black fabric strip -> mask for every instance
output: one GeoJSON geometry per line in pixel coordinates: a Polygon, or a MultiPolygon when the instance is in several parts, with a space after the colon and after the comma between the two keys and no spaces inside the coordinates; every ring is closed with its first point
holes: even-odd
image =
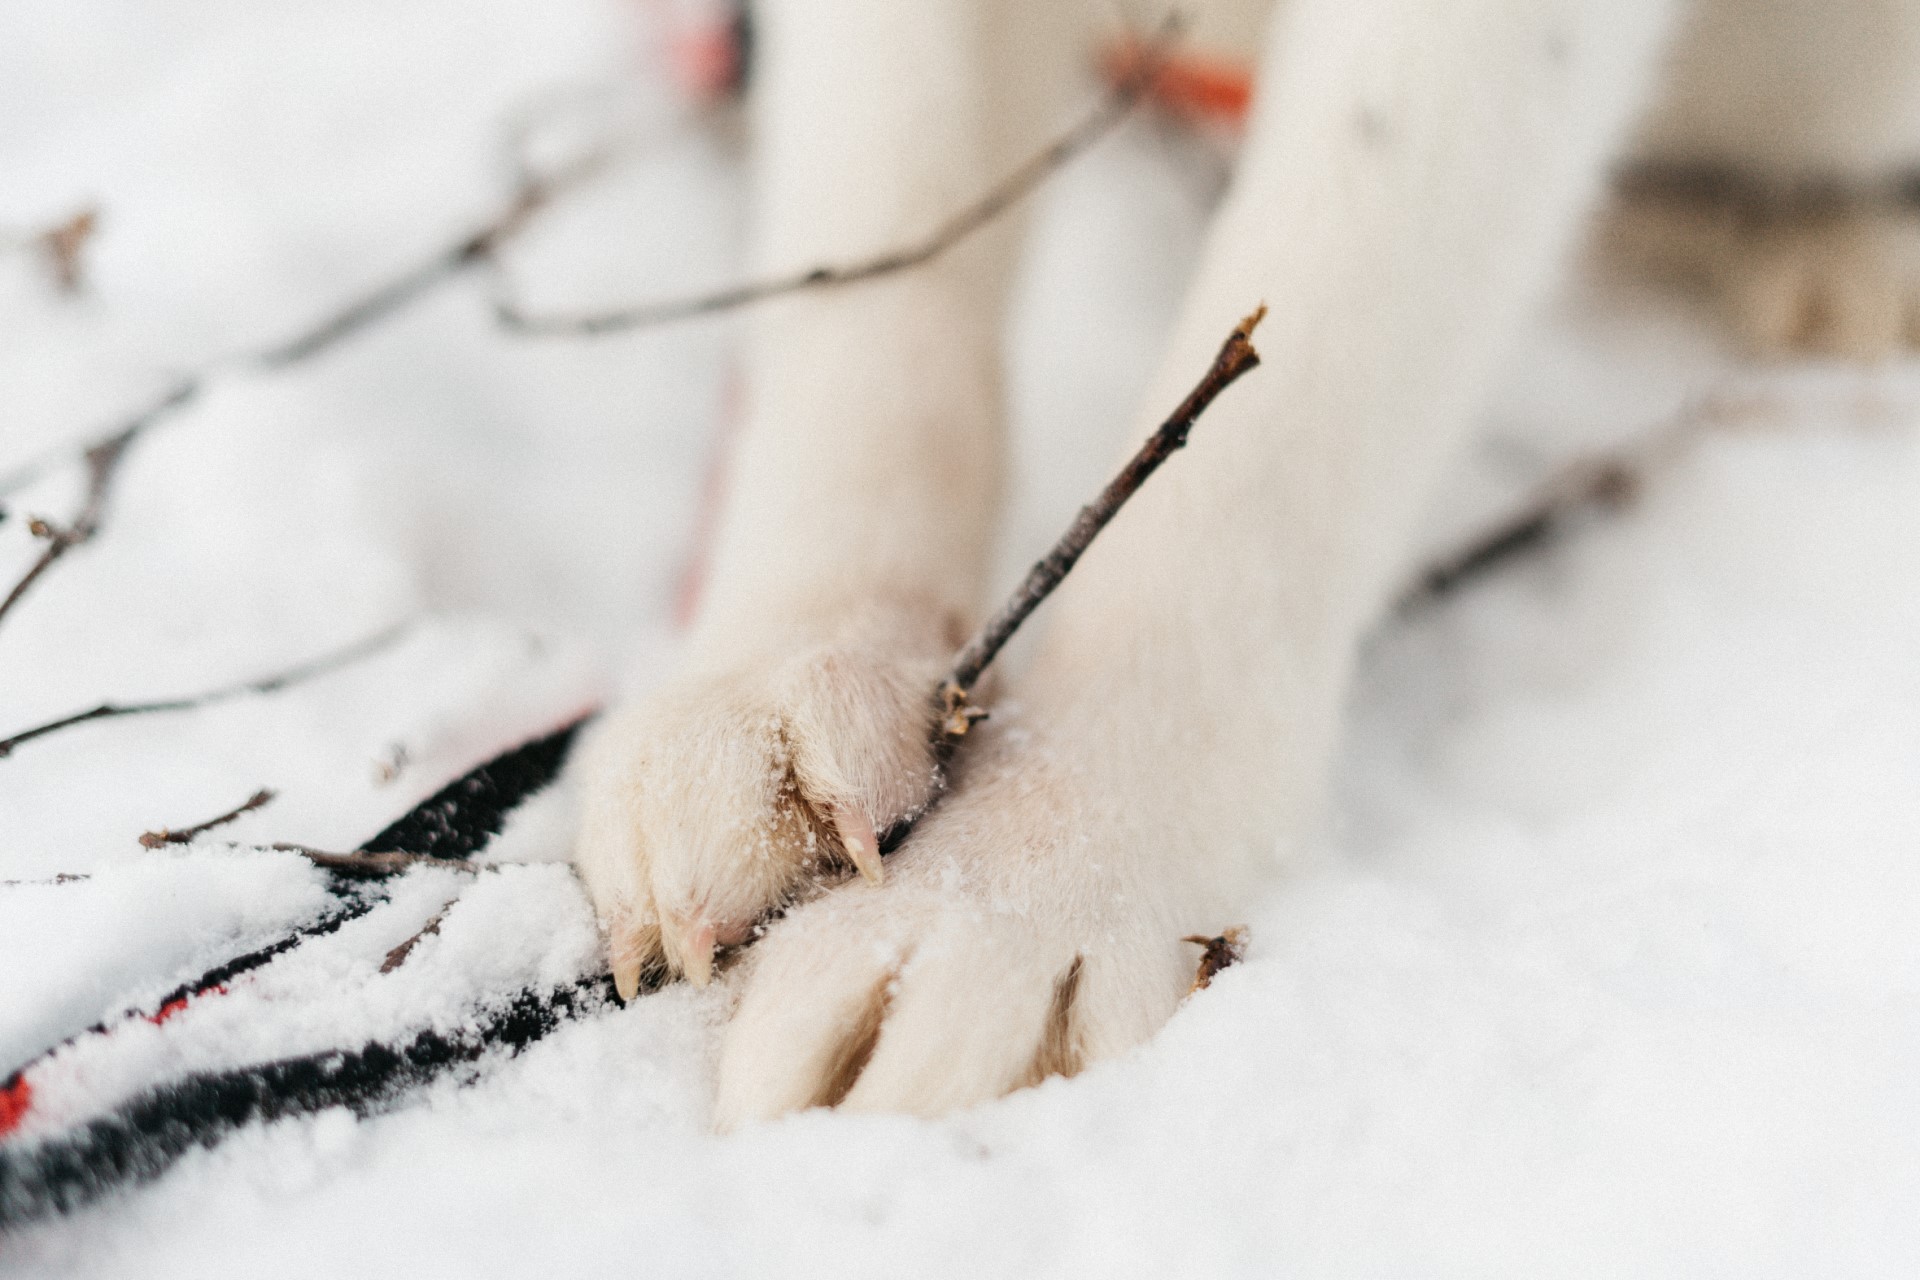
{"type": "Polygon", "coordinates": [[[442,788],[359,847],[363,850],[382,852],[395,851],[449,858],[470,858],[503,828],[508,815],[529,796],[555,780],[585,719],[583,718],[495,757],[442,788]]]}
{"type": "MultiPolygon", "coordinates": [[[[346,905],[259,948],[229,959],[167,993],[153,1004],[152,1012],[157,1012],[178,1001],[212,990],[240,974],[259,967],[309,939],[333,933],[349,921],[364,915],[384,899],[377,896],[365,896],[346,901],[346,905]]],[[[115,1019],[98,1022],[40,1052],[0,1081],[0,1091],[12,1089],[29,1069],[83,1038],[108,1031],[114,1022],[145,1015],[146,1010],[126,1010],[115,1019]]]]}
{"type": "MultiPolygon", "coordinates": [[[[503,828],[512,810],[529,796],[550,784],[558,776],[578,732],[590,715],[498,755],[446,785],[357,848],[361,850],[418,853],[450,858],[470,858],[503,828]]],[[[79,1031],[35,1055],[0,1080],[0,1091],[15,1087],[25,1072],[82,1038],[107,1031],[113,1023],[163,1009],[179,1000],[202,994],[268,962],[312,938],[328,935],[385,900],[384,891],[367,889],[349,877],[330,875],[330,890],[343,906],[254,950],[230,958],[172,989],[148,1009],[132,1009],[79,1031]]]]}
{"type": "MultiPolygon", "coordinates": [[[[358,848],[380,852],[405,852],[449,858],[471,858],[502,830],[518,804],[557,778],[587,715],[548,734],[499,754],[433,793],[358,848]]],[[[310,939],[328,935],[386,901],[384,889],[366,888],[337,874],[331,888],[341,907],[260,947],[226,960],[159,997],[152,1012],[206,992],[285,954],[310,939]]],[[[128,1009],[117,1018],[95,1024],[26,1060],[0,1081],[0,1092],[13,1089],[27,1072],[83,1037],[108,1031],[115,1021],[146,1015],[151,1009],[128,1009]]],[[[169,1149],[163,1126],[152,1129],[152,1147],[162,1169],[183,1151],[169,1149]]],[[[120,1148],[104,1148],[102,1158],[128,1163],[134,1174],[142,1157],[112,1154],[120,1148]]],[[[163,1105],[164,1088],[146,1096],[152,1105],[163,1105]]],[[[73,1148],[66,1157],[79,1160],[81,1148],[73,1148]]],[[[116,1179],[102,1168],[105,1185],[116,1179]]],[[[520,1003],[533,997],[529,992],[520,992],[520,1003]]]]}
{"type": "Polygon", "coordinates": [[[398,1046],[372,1042],[355,1051],[332,1051],[218,1072],[197,1073],[149,1090],[69,1132],[38,1142],[0,1147],[0,1231],[79,1208],[111,1190],[151,1180],[196,1146],[210,1147],[243,1126],[343,1106],[364,1117],[390,1108],[401,1095],[496,1050],[514,1055],[565,1022],[609,1006],[615,1000],[611,979],[603,976],[549,991],[524,990],[504,1006],[480,1014],[470,1029],[449,1034],[426,1029],[398,1046]]]}

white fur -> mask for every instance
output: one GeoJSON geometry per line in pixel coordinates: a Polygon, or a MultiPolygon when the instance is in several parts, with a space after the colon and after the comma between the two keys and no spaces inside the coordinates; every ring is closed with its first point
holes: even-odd
{"type": "MultiPolygon", "coordinates": [[[[1669,55],[1669,0],[1293,0],[1274,20],[1245,154],[1136,427],[1142,432],[1184,393],[1233,323],[1262,299],[1274,308],[1257,341],[1266,363],[1210,411],[1203,439],[1129,505],[1050,605],[1038,657],[1012,691],[1025,712],[969,742],[951,792],[873,882],[811,890],[841,841],[910,813],[929,795],[927,690],[976,609],[999,483],[998,311],[1014,234],[1005,227],[922,269],[880,283],[771,305],[751,321],[747,421],[689,671],[667,691],[610,719],[587,754],[587,815],[577,859],[612,939],[616,971],[656,960],[704,981],[712,944],[740,934],[771,905],[805,895],[746,956],[720,1064],[718,1116],[723,1127],[818,1103],[936,1113],[1115,1052],[1153,1032],[1184,991],[1195,956],[1179,937],[1232,923],[1260,871],[1313,823],[1354,644],[1378,603],[1430,480],[1459,440],[1512,333],[1574,243],[1614,160],[1627,151],[1802,172],[1830,154],[1850,173],[1920,159],[1914,58],[1886,59],[1862,43],[1920,47],[1920,5],[1879,0],[1704,0],[1669,55]],[[1820,70],[1792,80],[1792,118],[1733,109],[1812,38],[1820,70]]],[[[772,0],[760,6],[757,264],[777,268],[848,257],[922,233],[1055,127],[1060,60],[1076,39],[1066,6],[933,0],[772,0]]]]}

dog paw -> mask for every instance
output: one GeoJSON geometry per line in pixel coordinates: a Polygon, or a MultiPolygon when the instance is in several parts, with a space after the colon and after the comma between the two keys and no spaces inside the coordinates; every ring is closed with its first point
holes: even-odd
{"type": "Polygon", "coordinates": [[[1769,357],[1821,356],[1861,360],[1883,359],[1920,347],[1920,213],[1909,209],[1839,207],[1779,217],[1746,218],[1694,209],[1653,207],[1623,208],[1609,220],[1605,241],[1623,260],[1652,273],[1684,279],[1705,290],[1751,352],[1769,357]]]}
{"type": "Polygon", "coordinates": [[[1748,232],[1746,250],[1722,266],[1720,287],[1732,317],[1752,347],[1768,355],[1813,354],[1858,359],[1881,359],[1920,345],[1920,216],[1892,214],[1834,216],[1748,232]]]}
{"type": "Polygon", "coordinates": [[[748,952],[737,976],[739,1000],[722,1045],[715,1118],[722,1130],[815,1105],[931,1115],[979,1102],[1122,1051],[1146,1038],[1168,1017],[1193,981],[1198,954],[1185,935],[1218,932],[1220,901],[1204,892],[1207,862],[1179,849],[1176,833],[1159,832],[1135,799],[1097,784],[1062,752],[990,723],[971,735],[955,787],[890,859],[885,884],[850,882],[788,913],[748,952]]]}
{"type": "Polygon", "coordinates": [[[609,715],[584,745],[578,770],[584,803],[574,859],[609,940],[610,962],[622,998],[631,998],[649,972],[678,973],[703,986],[710,979],[716,949],[743,941],[762,918],[835,868],[855,870],[876,883],[883,877],[878,842],[889,827],[924,807],[938,779],[930,743],[934,692],[953,646],[948,623],[924,611],[871,606],[839,612],[826,624],[804,626],[719,654],[702,645],[705,661],[666,689],[609,715]]]}

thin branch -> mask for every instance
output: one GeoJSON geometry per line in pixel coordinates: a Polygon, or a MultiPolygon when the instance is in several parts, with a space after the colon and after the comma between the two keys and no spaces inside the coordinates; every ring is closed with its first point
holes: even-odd
{"type": "MultiPolygon", "coordinates": [[[[82,450],[89,472],[87,491],[79,512],[63,527],[40,521],[48,546],[0,602],[0,622],[42,575],[69,551],[90,541],[100,528],[120,462],[135,440],[197,399],[208,386],[231,369],[274,372],[313,359],[402,310],[495,252],[559,194],[599,169],[606,156],[598,150],[553,173],[543,175],[526,170],[499,209],[477,227],[291,337],[185,374],[158,397],[82,450]]],[[[43,476],[58,455],[47,455],[25,464],[0,481],[0,495],[11,493],[43,476]]]]}
{"type": "Polygon", "coordinates": [[[18,879],[0,880],[0,887],[28,887],[61,885],[91,880],[90,874],[80,873],[62,873],[48,878],[35,880],[29,879],[18,879]]]}
{"type": "Polygon", "coordinates": [[[1183,447],[1195,422],[1220,393],[1261,361],[1249,338],[1267,311],[1263,304],[1233,330],[1198,383],[1168,419],[1149,438],[1092,503],[1082,508],[1069,528],[1045,557],[1035,563],[1011,597],[955,657],[954,665],[936,693],[942,713],[939,734],[946,744],[957,742],[983,713],[967,704],[970,692],[991,662],[1033,611],[1056,589],[1094,539],[1138,489],[1175,452],[1183,447]]]}
{"type": "Polygon", "coordinates": [[[1633,504],[1657,469],[1705,433],[1727,424],[1724,415],[1711,400],[1688,409],[1664,426],[1622,446],[1574,459],[1555,472],[1516,510],[1431,561],[1400,594],[1394,609],[1405,615],[1441,601],[1517,559],[1552,544],[1587,519],[1615,513],[1633,504]]]}
{"type": "Polygon", "coordinates": [[[739,283],[713,291],[594,313],[550,315],[531,314],[503,294],[495,303],[496,317],[507,331],[534,336],[586,336],[651,327],[737,309],[779,297],[807,291],[844,287],[919,267],[943,255],[1017,205],[1050,178],[1114,130],[1151,91],[1181,30],[1178,15],[1171,15],[1128,72],[1084,119],[1072,127],[917,241],[848,263],[813,266],[795,273],[739,283]]]}
{"type": "Polygon", "coordinates": [[[264,696],[335,672],[390,647],[411,625],[403,621],[345,647],[268,676],[220,686],[200,693],[176,698],[123,704],[108,703],[34,726],[0,740],[0,758],[4,758],[20,745],[78,724],[104,719],[200,709],[252,694],[264,696]]]}
{"type": "Polygon", "coordinates": [[[216,817],[178,831],[163,827],[155,831],[149,831],[139,836],[139,844],[149,849],[157,849],[169,844],[189,844],[200,835],[228,824],[249,813],[264,807],[275,798],[276,792],[267,788],[261,788],[240,805],[216,817]]]}
{"type": "Polygon", "coordinates": [[[84,253],[99,225],[99,209],[90,205],[81,207],[63,219],[35,230],[23,232],[0,232],[0,249],[31,251],[40,257],[54,283],[62,293],[76,293],[84,282],[84,253]]]}
{"type": "Polygon", "coordinates": [[[44,549],[0,602],[0,622],[4,619],[37,580],[67,553],[91,540],[99,530],[121,462],[136,436],[191,402],[201,390],[201,377],[192,374],[171,386],[116,430],[85,449],[83,457],[89,475],[80,510],[63,526],[39,518],[29,528],[47,543],[44,549]]]}
{"type": "Polygon", "coordinates": [[[230,848],[251,850],[257,852],[283,852],[299,854],[318,866],[355,878],[384,879],[421,866],[443,868],[469,874],[499,871],[506,868],[546,864],[514,860],[475,862],[467,859],[418,852],[361,850],[342,852],[325,850],[294,842],[276,842],[265,845],[230,844],[230,848]]]}
{"type": "Polygon", "coordinates": [[[292,338],[242,357],[243,361],[267,372],[306,361],[408,306],[440,284],[487,258],[519,231],[558,194],[593,173],[604,163],[605,154],[596,152],[552,175],[525,173],[504,205],[479,227],[292,338]]]}
{"type": "Polygon", "coordinates": [[[1518,510],[1431,563],[1401,597],[1397,607],[1403,612],[1452,594],[1466,584],[1493,571],[1518,556],[1540,548],[1560,535],[1573,521],[1586,513],[1617,510],[1631,502],[1645,478],[1622,458],[1603,457],[1576,463],[1518,510]]]}
{"type": "Polygon", "coordinates": [[[383,879],[420,866],[440,867],[470,874],[479,873],[484,867],[467,861],[426,854],[390,851],[366,851],[334,852],[290,842],[277,842],[264,846],[246,846],[266,851],[296,853],[320,867],[356,878],[383,879]]]}
{"type": "Polygon", "coordinates": [[[86,248],[98,228],[99,216],[97,208],[89,206],[79,210],[63,221],[46,229],[35,240],[56,284],[63,293],[73,294],[79,291],[84,281],[84,256],[86,248]]]}
{"type": "Polygon", "coordinates": [[[446,916],[459,899],[449,900],[415,933],[386,953],[379,970],[381,974],[390,973],[402,965],[414,950],[425,938],[437,935],[446,916]]]}

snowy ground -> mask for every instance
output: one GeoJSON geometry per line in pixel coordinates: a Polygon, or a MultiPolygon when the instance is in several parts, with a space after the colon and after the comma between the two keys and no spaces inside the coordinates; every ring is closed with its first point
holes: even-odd
{"type": "MultiPolygon", "coordinates": [[[[1012,1274],[1912,1275],[1920,1250],[1920,370],[1738,370],[1682,314],[1585,298],[1543,329],[1435,522],[1437,540],[1489,516],[1555,456],[1648,428],[1704,396],[1731,425],[1672,463],[1632,512],[1377,638],[1363,667],[1327,845],[1252,912],[1255,952],[1134,1056],[939,1123],[812,1114],[723,1140],[704,1132],[715,1004],[682,986],[561,1032],[464,1090],[448,1086],[371,1123],[335,1113],[249,1132],[144,1189],[0,1244],[0,1270],[22,1275],[1012,1274]]],[[[281,798],[231,829],[235,841],[352,845],[465,766],[670,661],[669,603],[727,373],[726,322],[593,343],[525,344],[495,334],[469,282],[302,371],[234,378],[132,455],[102,538],[63,564],[0,629],[0,734],[102,700],[161,696],[269,671],[408,618],[408,637],[380,657],[306,687],[205,712],[79,727],[0,759],[0,879],[91,872],[87,882],[0,890],[0,1067],[315,910],[319,880],[293,857],[208,847],[155,854],[134,837],[212,815],[268,784],[281,798]],[[381,782],[394,743],[410,763],[381,782]]],[[[282,335],[458,232],[501,192],[500,122],[556,87],[623,81],[647,141],[537,229],[513,261],[541,302],[615,302],[727,276],[740,216],[737,162],[720,139],[674,120],[635,7],[606,0],[346,0],[333,4],[12,0],[0,45],[0,227],[40,225],[89,200],[103,211],[86,297],[58,299],[23,254],[0,256],[0,471],[97,429],[180,367],[282,335]]],[[[1021,449],[1044,480],[1021,494],[1008,561],[1034,551],[1097,479],[1172,300],[1203,211],[1204,165],[1142,125],[1051,190],[1015,334],[1021,449]]],[[[63,1069],[47,1115],[82,1115],[156,1074],[353,1043],[457,1012],[471,996],[579,973],[595,956],[589,911],[560,866],[484,877],[409,965],[383,979],[372,968],[455,888],[429,872],[401,884],[397,902],[227,999],[63,1069]]],[[[79,480],[71,468],[6,501],[0,581],[34,553],[23,515],[68,510],[79,480]]],[[[564,857],[566,797],[553,795],[507,835],[503,857],[564,857]]]]}

